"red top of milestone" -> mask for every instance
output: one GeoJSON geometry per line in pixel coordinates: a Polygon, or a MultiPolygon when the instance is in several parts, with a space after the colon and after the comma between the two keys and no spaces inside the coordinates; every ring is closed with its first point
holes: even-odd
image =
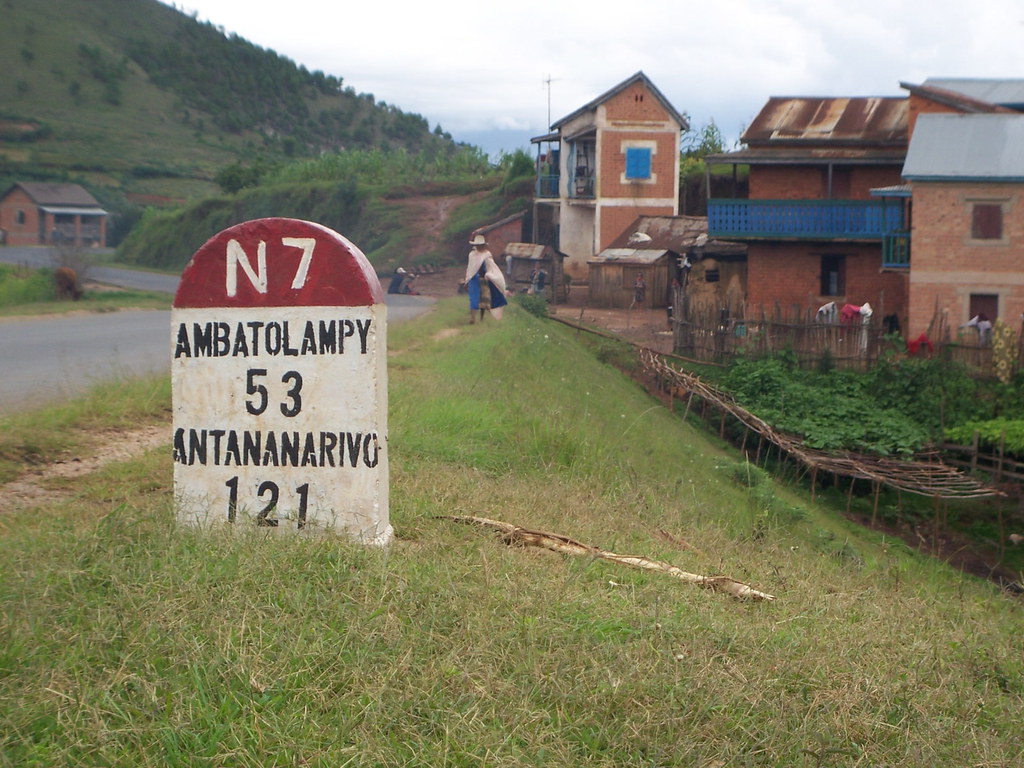
{"type": "Polygon", "coordinates": [[[177,308],[319,306],[365,306],[384,302],[384,293],[374,269],[359,248],[337,232],[316,223],[289,218],[264,218],[237,224],[218,233],[197,250],[183,272],[173,305],[177,308]]]}

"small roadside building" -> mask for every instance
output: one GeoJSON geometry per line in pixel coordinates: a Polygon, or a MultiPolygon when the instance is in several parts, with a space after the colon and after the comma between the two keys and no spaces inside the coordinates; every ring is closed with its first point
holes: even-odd
{"type": "Polygon", "coordinates": [[[747,248],[745,244],[709,239],[707,232],[707,218],[692,216],[640,216],[606,249],[589,262],[590,302],[597,307],[629,307],[633,300],[633,286],[638,274],[642,275],[646,284],[646,307],[661,308],[673,305],[675,288],[680,286],[691,298],[724,306],[734,305],[745,299],[747,287],[746,262],[747,248]]]}
{"type": "Polygon", "coordinates": [[[671,286],[670,274],[679,257],[677,253],[661,248],[628,246],[617,248],[607,248],[588,262],[589,270],[589,304],[594,307],[613,308],[628,308],[634,304],[634,287],[638,277],[643,279],[645,287],[644,309],[665,308],[671,304],[670,294],[671,286]]]}
{"type": "Polygon", "coordinates": [[[76,183],[17,182],[8,188],[0,197],[0,238],[6,245],[45,245],[104,246],[106,242],[107,213],[90,193],[76,183]]]}
{"type": "Polygon", "coordinates": [[[544,273],[542,294],[552,303],[563,303],[568,296],[563,264],[564,256],[555,251],[552,246],[521,242],[511,242],[506,245],[502,253],[509,287],[517,293],[528,293],[533,283],[534,274],[541,269],[544,273]]]}

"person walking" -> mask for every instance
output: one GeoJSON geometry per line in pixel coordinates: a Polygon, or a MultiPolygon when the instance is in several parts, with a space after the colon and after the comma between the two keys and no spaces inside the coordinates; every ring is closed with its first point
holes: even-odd
{"type": "Polygon", "coordinates": [[[633,301],[629,308],[631,308],[636,305],[640,305],[642,306],[645,300],[646,286],[646,281],[641,272],[637,272],[633,285],[634,292],[633,301]]]}
{"type": "Polygon", "coordinates": [[[472,248],[468,256],[464,284],[466,285],[469,298],[471,324],[476,322],[476,313],[479,312],[481,322],[488,308],[495,318],[500,320],[507,301],[505,296],[506,286],[503,274],[497,266],[491,253],[487,248],[486,240],[482,234],[476,234],[469,241],[472,248]]]}

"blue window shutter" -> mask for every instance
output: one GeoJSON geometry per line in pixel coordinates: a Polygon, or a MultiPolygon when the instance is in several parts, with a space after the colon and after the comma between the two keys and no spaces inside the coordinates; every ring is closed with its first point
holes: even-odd
{"type": "Polygon", "coordinates": [[[648,148],[627,148],[626,153],[626,177],[632,179],[646,179],[651,177],[651,150],[648,148]]]}

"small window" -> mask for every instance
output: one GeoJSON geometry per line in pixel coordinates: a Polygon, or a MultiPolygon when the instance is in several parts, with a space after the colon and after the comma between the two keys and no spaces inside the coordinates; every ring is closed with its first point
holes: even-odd
{"type": "Polygon", "coordinates": [[[649,179],[651,176],[651,158],[652,154],[650,148],[639,148],[634,147],[626,149],[626,172],[625,174],[627,179],[649,179]]]}
{"type": "Polygon", "coordinates": [[[16,224],[20,225],[24,225],[26,218],[24,210],[19,209],[16,213],[16,224]]]}
{"type": "Polygon", "coordinates": [[[821,296],[842,296],[845,292],[845,257],[841,255],[827,254],[821,256],[821,296]]]}
{"type": "Polygon", "coordinates": [[[978,240],[1000,240],[1003,236],[1003,213],[1002,206],[997,203],[975,203],[972,207],[972,221],[971,238],[978,240]]]}

